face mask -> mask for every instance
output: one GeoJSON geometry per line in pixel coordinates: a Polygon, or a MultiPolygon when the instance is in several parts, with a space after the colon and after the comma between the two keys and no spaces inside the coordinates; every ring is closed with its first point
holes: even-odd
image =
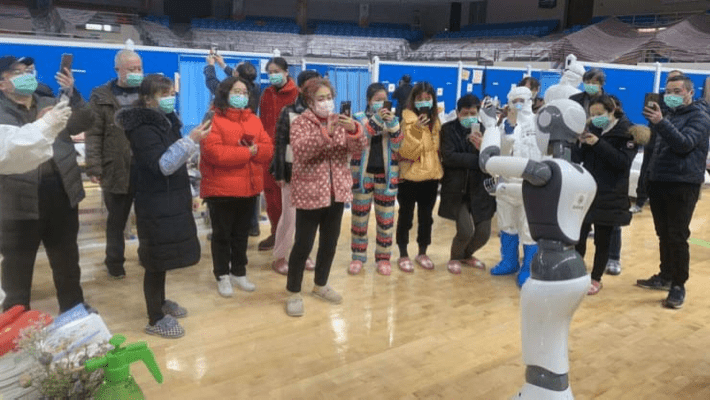
{"type": "Polygon", "coordinates": [[[332,100],[325,100],[316,103],[314,111],[316,114],[322,118],[328,117],[333,111],[334,107],[334,101],[332,100]]]}
{"type": "Polygon", "coordinates": [[[670,95],[670,94],[664,96],[664,101],[667,106],[672,109],[681,106],[683,103],[683,97],[678,95],[670,95]]]}
{"type": "Polygon", "coordinates": [[[140,86],[143,80],[143,74],[141,73],[128,73],[126,76],[126,85],[129,87],[136,87],[140,86]]]}
{"type": "Polygon", "coordinates": [[[600,90],[600,89],[599,85],[591,84],[584,84],[584,86],[585,92],[591,95],[593,95],[597,94],[600,90]]]}
{"type": "Polygon", "coordinates": [[[165,96],[167,97],[163,97],[159,98],[159,108],[167,114],[171,113],[174,111],[175,107],[176,97],[174,96],[165,96]]]}
{"type": "Polygon", "coordinates": [[[377,112],[383,107],[384,103],[383,101],[378,101],[380,102],[373,102],[370,106],[372,111],[377,112]]]}
{"type": "Polygon", "coordinates": [[[469,116],[461,119],[460,120],[461,125],[466,128],[470,128],[474,123],[478,123],[478,118],[474,116],[469,116]]]}
{"type": "Polygon", "coordinates": [[[285,81],[284,75],[280,73],[276,73],[274,74],[269,74],[269,79],[271,84],[275,86],[281,86],[285,81]]]}
{"type": "Polygon", "coordinates": [[[431,109],[433,105],[433,101],[417,101],[415,102],[415,106],[418,110],[419,109],[427,107],[431,109]]]}
{"type": "Polygon", "coordinates": [[[523,109],[524,105],[523,103],[516,103],[513,105],[516,110],[521,111],[523,109]]]}
{"type": "Polygon", "coordinates": [[[14,92],[19,95],[31,95],[37,89],[38,83],[34,75],[29,73],[14,77],[10,81],[14,87],[14,92]]]}
{"type": "Polygon", "coordinates": [[[606,115],[599,115],[601,116],[596,116],[592,118],[591,119],[591,123],[596,127],[602,129],[604,129],[609,126],[610,122],[610,118],[606,115]]]}
{"type": "Polygon", "coordinates": [[[231,107],[238,109],[243,109],[247,107],[248,103],[248,97],[244,95],[232,94],[229,98],[229,103],[231,107]]]}

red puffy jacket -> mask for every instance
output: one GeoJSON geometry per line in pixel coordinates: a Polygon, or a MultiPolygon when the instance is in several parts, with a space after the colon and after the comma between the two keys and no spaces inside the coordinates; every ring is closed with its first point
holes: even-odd
{"type": "Polygon", "coordinates": [[[293,79],[289,77],[287,83],[282,87],[278,89],[273,85],[266,88],[261,95],[259,108],[260,112],[260,118],[265,130],[272,139],[274,138],[276,125],[281,111],[284,107],[294,103],[298,96],[298,88],[293,79]]]}
{"type": "Polygon", "coordinates": [[[217,110],[212,125],[210,133],[200,144],[201,154],[200,169],[202,176],[200,194],[202,198],[215,197],[250,197],[258,195],[263,189],[263,173],[273,154],[273,143],[265,131],[258,117],[254,115],[250,109],[237,109],[229,107],[226,111],[217,110]],[[239,143],[247,134],[253,137],[252,142],[258,146],[257,154],[252,157],[248,147],[239,143]]]}

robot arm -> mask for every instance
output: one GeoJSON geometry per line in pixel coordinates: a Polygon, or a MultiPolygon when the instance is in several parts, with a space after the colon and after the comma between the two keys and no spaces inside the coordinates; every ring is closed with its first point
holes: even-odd
{"type": "Polygon", "coordinates": [[[485,165],[486,170],[489,174],[507,177],[514,177],[521,178],[533,185],[538,186],[543,186],[550,180],[552,172],[549,166],[543,163],[520,157],[512,157],[491,157],[485,165]]]}

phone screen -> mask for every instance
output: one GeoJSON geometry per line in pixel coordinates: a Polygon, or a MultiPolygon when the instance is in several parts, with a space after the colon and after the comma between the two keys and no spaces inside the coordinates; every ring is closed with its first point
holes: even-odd
{"type": "Polygon", "coordinates": [[[387,109],[389,111],[393,110],[392,109],[392,102],[388,100],[383,102],[383,108],[387,109]]]}
{"type": "Polygon", "coordinates": [[[660,104],[660,94],[656,93],[647,93],[645,96],[644,103],[644,107],[655,107],[651,104],[654,103],[660,104]]]}
{"type": "Polygon", "coordinates": [[[423,114],[428,116],[430,112],[431,108],[429,107],[421,107],[423,108],[419,108],[420,115],[421,114],[423,114]]]}
{"type": "Polygon", "coordinates": [[[242,135],[242,140],[243,140],[250,145],[254,143],[253,142],[254,136],[250,134],[246,134],[246,133],[242,135]]]}
{"type": "Polygon", "coordinates": [[[351,116],[351,102],[349,101],[343,101],[342,103],[341,101],[340,114],[345,115],[349,117],[351,116]]]}
{"type": "Polygon", "coordinates": [[[67,69],[71,70],[73,59],[73,55],[68,53],[64,53],[62,56],[60,66],[59,72],[64,73],[66,68],[67,69]]]}

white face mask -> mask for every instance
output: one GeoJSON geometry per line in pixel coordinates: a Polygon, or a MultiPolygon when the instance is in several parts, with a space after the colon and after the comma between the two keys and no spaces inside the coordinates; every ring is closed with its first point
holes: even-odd
{"type": "Polygon", "coordinates": [[[315,113],[322,118],[328,117],[332,113],[335,106],[333,99],[320,101],[315,104],[314,113],[315,113]]]}

